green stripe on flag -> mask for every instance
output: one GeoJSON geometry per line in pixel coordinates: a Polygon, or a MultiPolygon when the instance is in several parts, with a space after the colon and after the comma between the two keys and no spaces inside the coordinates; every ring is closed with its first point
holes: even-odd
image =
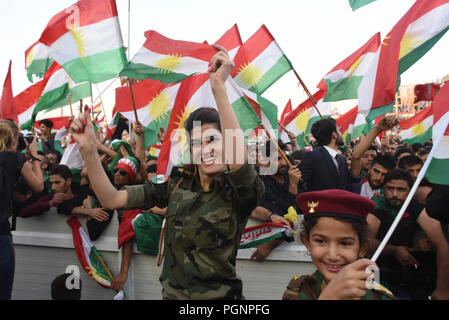
{"type": "Polygon", "coordinates": [[[38,60],[33,60],[33,61],[27,68],[27,76],[30,82],[32,82],[32,75],[36,75],[37,77],[42,78],[53,62],[53,60],[51,59],[42,59],[38,60]]]}
{"type": "Polygon", "coordinates": [[[127,62],[126,52],[124,48],[119,48],[117,49],[110,50],[80,58],[75,59],[66,63],[62,66],[67,72],[73,80],[73,81],[78,83],[90,80],[91,82],[96,83],[102,82],[116,77],[123,69],[127,62]]]}
{"type": "Polygon", "coordinates": [[[351,77],[340,79],[334,83],[328,79],[325,80],[327,85],[327,91],[325,96],[323,100],[325,102],[331,102],[344,100],[351,99],[358,99],[358,89],[363,79],[363,76],[349,76],[351,77]]]}
{"type": "Polygon", "coordinates": [[[181,73],[169,72],[164,72],[160,70],[162,69],[157,68],[144,64],[137,64],[130,62],[126,67],[120,74],[122,76],[134,79],[142,80],[147,79],[157,80],[167,84],[180,82],[190,76],[186,74],[181,73]]]}
{"type": "Polygon", "coordinates": [[[413,138],[409,139],[403,139],[404,142],[409,145],[416,143],[424,144],[426,142],[431,138],[432,138],[432,127],[430,127],[426,132],[420,135],[414,136],[413,138]]]}
{"type": "Polygon", "coordinates": [[[426,179],[432,183],[436,184],[440,184],[449,185],[449,175],[447,174],[442,174],[443,172],[447,172],[448,166],[448,159],[443,159],[433,158],[425,174],[426,179]]]}
{"type": "Polygon", "coordinates": [[[104,278],[105,279],[111,282],[112,280],[109,276],[108,274],[99,260],[99,256],[103,261],[104,262],[105,260],[103,256],[102,256],[94,246],[92,246],[89,253],[89,258],[92,265],[98,274],[104,278]]]}
{"type": "Polygon", "coordinates": [[[292,69],[291,64],[286,56],[282,56],[268,71],[263,74],[262,79],[256,84],[252,86],[249,90],[258,94],[262,94],[264,92],[274,83],[279,79],[286,73],[292,69]]]}
{"type": "Polygon", "coordinates": [[[353,11],[354,11],[372,2],[377,1],[375,0],[349,0],[349,3],[353,11]]]}

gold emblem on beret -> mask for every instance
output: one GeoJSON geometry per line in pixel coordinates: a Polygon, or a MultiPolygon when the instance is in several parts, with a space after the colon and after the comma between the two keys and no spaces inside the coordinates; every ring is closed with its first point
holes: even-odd
{"type": "Polygon", "coordinates": [[[319,201],[313,202],[314,201],[309,202],[308,200],[307,204],[310,210],[309,209],[309,213],[315,213],[315,208],[319,205],[319,201]]]}

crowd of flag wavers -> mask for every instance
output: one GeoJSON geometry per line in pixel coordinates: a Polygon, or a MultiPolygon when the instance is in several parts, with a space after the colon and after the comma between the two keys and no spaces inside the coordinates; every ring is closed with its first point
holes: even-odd
{"type": "MultiPolygon", "coordinates": [[[[449,28],[449,1],[418,0],[382,40],[379,32],[325,75],[312,94],[265,24],[243,43],[236,24],[212,44],[170,39],[153,30],[146,31],[144,46],[130,60],[123,44],[115,0],[81,0],[52,18],[38,40],[25,52],[27,74],[31,82],[43,78],[15,97],[12,92],[11,61],[0,104],[0,185],[3,195],[0,204],[0,299],[11,299],[15,269],[13,235],[16,219],[38,218],[52,209],[67,217],[80,265],[96,283],[117,292],[116,299],[127,298],[123,288],[127,280],[134,246],[144,254],[155,256],[160,269],[161,299],[243,299],[243,284],[236,271],[237,251],[241,248],[255,248],[250,258],[262,264],[281,243],[294,241],[296,231],[317,271],[313,273],[292,275],[279,299],[292,300],[338,299],[393,300],[449,299],[448,186],[449,150],[449,85],[438,85],[438,91],[420,95],[420,100],[428,101],[425,108],[407,120],[392,112],[400,76],[432,48],[449,28]],[[278,107],[261,95],[290,70],[295,75],[308,97],[294,109],[289,102],[278,120],[278,107]],[[114,276],[94,245],[115,215],[118,220],[117,240],[122,260],[119,273],[114,276]],[[113,79],[107,90],[120,77],[111,119],[107,119],[98,83],[113,79]],[[357,106],[337,118],[331,117],[331,102],[358,99],[357,106]],[[70,107],[71,115],[49,118],[47,112],[70,107]],[[247,227],[250,217],[261,223],[247,227]],[[88,218],[84,226],[78,219],[81,215],[88,218]]],[[[70,273],[56,278],[50,286],[53,299],[81,299],[81,286],[66,286],[70,273]]],[[[349,1],[355,9],[372,1],[349,1]]]]}

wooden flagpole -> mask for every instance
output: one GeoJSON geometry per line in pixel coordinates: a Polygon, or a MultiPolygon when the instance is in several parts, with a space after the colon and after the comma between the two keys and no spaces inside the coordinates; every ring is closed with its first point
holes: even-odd
{"type": "Polygon", "coordinates": [[[131,97],[132,101],[133,107],[136,123],[139,121],[138,118],[136,107],[134,95],[132,87],[132,83],[131,79],[128,78],[128,83],[130,90],[131,97]]]}
{"type": "Polygon", "coordinates": [[[68,101],[70,106],[71,116],[74,117],[72,105],[71,99],[71,95],[69,92],[68,97],[68,101]]]}
{"type": "Polygon", "coordinates": [[[308,96],[311,101],[312,101],[313,105],[321,119],[323,119],[323,117],[320,112],[317,106],[317,103],[315,99],[308,89],[305,84],[302,80],[299,75],[293,67],[294,66],[291,66],[294,73],[298,80],[308,96]]]}
{"type": "Polygon", "coordinates": [[[293,166],[289,160],[286,155],[279,146],[277,142],[271,135],[264,125],[262,124],[264,123],[260,123],[261,128],[262,127],[269,138],[273,143],[276,147],[281,156],[286,162],[287,164],[290,168],[293,167],[293,166]]]}

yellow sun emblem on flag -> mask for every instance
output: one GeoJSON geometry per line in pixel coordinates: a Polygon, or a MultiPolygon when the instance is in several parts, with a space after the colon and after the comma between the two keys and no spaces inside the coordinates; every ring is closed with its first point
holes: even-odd
{"type": "Polygon", "coordinates": [[[78,52],[81,59],[85,58],[87,54],[86,43],[86,39],[80,28],[76,26],[72,26],[69,30],[70,33],[73,37],[75,42],[78,49],[78,52]]]}
{"type": "Polygon", "coordinates": [[[151,117],[153,121],[157,121],[162,120],[166,118],[170,110],[171,102],[171,97],[164,89],[163,91],[159,93],[156,97],[154,97],[148,105],[149,110],[151,117]]]}
{"type": "Polygon", "coordinates": [[[416,135],[421,135],[425,133],[426,132],[426,128],[425,127],[422,123],[420,123],[413,126],[412,131],[413,134],[416,135]]]}
{"type": "Polygon", "coordinates": [[[310,116],[310,112],[309,110],[305,110],[298,115],[297,116],[294,121],[295,126],[299,132],[300,133],[306,131],[308,123],[310,116]]]}
{"type": "Polygon", "coordinates": [[[182,63],[182,56],[179,54],[169,54],[171,55],[167,55],[155,62],[155,66],[163,73],[168,73],[173,72],[178,68],[179,68],[182,63]]]}
{"type": "Polygon", "coordinates": [[[359,57],[355,63],[349,68],[349,72],[350,72],[349,76],[352,76],[359,67],[366,55],[362,55],[364,56],[359,57]]]}
{"type": "Polygon", "coordinates": [[[178,120],[178,121],[174,123],[177,125],[177,128],[184,128],[184,125],[186,121],[190,115],[195,109],[195,105],[191,106],[187,105],[185,108],[185,109],[182,114],[177,116],[178,120]]]}
{"type": "Polygon", "coordinates": [[[31,64],[34,58],[34,54],[35,48],[34,46],[30,51],[28,55],[27,54],[26,63],[26,64],[28,68],[31,64]]]}
{"type": "Polygon", "coordinates": [[[242,65],[239,70],[236,79],[239,83],[243,85],[244,88],[250,88],[258,85],[262,82],[263,78],[263,72],[258,66],[253,63],[248,63],[242,65]]]}
{"type": "Polygon", "coordinates": [[[417,41],[418,35],[414,35],[408,32],[406,32],[400,43],[400,50],[399,59],[403,58],[405,56],[425,41],[418,40],[417,41]]]}

